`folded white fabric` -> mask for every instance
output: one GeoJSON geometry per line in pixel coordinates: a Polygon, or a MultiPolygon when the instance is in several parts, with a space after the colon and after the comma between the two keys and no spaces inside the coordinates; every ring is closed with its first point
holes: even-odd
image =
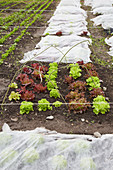
{"type": "Polygon", "coordinates": [[[113,14],[113,7],[101,7],[97,8],[93,10],[93,14],[113,14]]]}
{"type": "Polygon", "coordinates": [[[80,7],[81,6],[80,1],[81,0],[62,0],[59,5],[60,6],[71,6],[80,7]]]}
{"type": "Polygon", "coordinates": [[[107,53],[112,56],[113,56],[113,36],[108,39],[107,37],[105,40],[106,43],[110,46],[111,46],[110,51],[107,53]]]}
{"type": "Polygon", "coordinates": [[[90,19],[95,23],[93,24],[97,26],[101,24],[102,24],[103,28],[106,29],[112,28],[113,24],[113,14],[108,14],[107,15],[103,15],[97,16],[96,18],[90,19]]]}
{"type": "Polygon", "coordinates": [[[45,46],[46,48],[52,45],[56,47],[60,47],[60,48],[69,46],[73,46],[79,43],[81,44],[77,45],[78,46],[85,48],[88,48],[88,44],[92,43],[91,42],[91,39],[85,38],[87,37],[82,37],[74,35],[70,34],[72,35],[63,36],[59,37],[60,36],[51,36],[49,35],[45,37],[42,37],[41,41],[36,45],[36,48],[41,48],[45,46]],[[84,41],[86,42],[83,42],[84,41]],[[80,43],[81,42],[83,43],[80,43]]]}
{"type": "Polygon", "coordinates": [[[72,35],[70,34],[81,35],[85,30],[85,32],[89,32],[88,31],[86,26],[78,27],[67,27],[64,25],[60,26],[52,27],[48,27],[45,31],[43,35],[52,34],[53,35],[57,33],[59,31],[63,32],[62,33],[62,35],[72,35]]]}
{"type": "Polygon", "coordinates": [[[61,0],[54,14],[48,22],[49,24],[48,28],[47,28],[43,34],[44,35],[45,35],[37,45],[35,50],[28,52],[24,54],[24,58],[19,62],[24,63],[28,61],[32,61],[53,62],[60,62],[60,61],[64,63],[74,63],[80,60],[84,60],[84,63],[91,62],[90,57],[91,52],[88,46],[89,42],[90,44],[92,42],[87,38],[76,35],[80,35],[87,31],[88,35],[90,35],[90,34],[87,29],[87,24],[86,19],[87,15],[85,11],[79,7],[81,6],[80,1],[80,0],[61,0]],[[60,30],[62,34],[62,36],[56,36],[56,35],[60,30]],[[79,43],[76,47],[74,46],[79,43]],[[84,41],[86,42],[81,42],[84,41]]]}
{"type": "Polygon", "coordinates": [[[69,7],[65,6],[58,6],[55,12],[54,11],[54,15],[59,14],[72,14],[76,15],[81,14],[85,17],[87,17],[87,16],[86,12],[82,9],[74,6],[67,6],[69,7]]]}
{"type": "Polygon", "coordinates": [[[68,16],[65,14],[57,14],[51,17],[51,18],[48,22],[48,23],[56,21],[62,22],[60,21],[71,22],[69,23],[74,22],[72,23],[77,22],[81,22],[85,20],[85,17],[81,14],[76,15],[70,14],[68,16]]]}
{"type": "Polygon", "coordinates": [[[67,47],[59,48],[57,49],[53,47],[51,47],[48,49],[44,47],[43,48],[31,51],[24,54],[24,58],[20,61],[20,63],[24,63],[28,61],[36,61],[53,62],[60,62],[60,61],[64,63],[74,63],[78,61],[82,60],[86,63],[89,62],[91,62],[90,57],[91,52],[89,48],[77,47],[77,46],[73,48],[69,46],[67,47]],[[63,56],[66,54],[66,55],[64,58],[63,56]],[[66,52],[69,51],[68,53],[66,52]]]}
{"type": "Polygon", "coordinates": [[[94,9],[100,7],[112,7],[112,1],[110,0],[93,0],[92,5],[93,10],[94,9]]]}

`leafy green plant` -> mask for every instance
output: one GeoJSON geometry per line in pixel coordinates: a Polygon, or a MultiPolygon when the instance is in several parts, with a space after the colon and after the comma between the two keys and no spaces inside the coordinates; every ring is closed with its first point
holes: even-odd
{"type": "Polygon", "coordinates": [[[91,63],[87,63],[83,65],[82,68],[87,68],[89,70],[96,70],[96,67],[91,63]]]}
{"type": "Polygon", "coordinates": [[[96,88],[98,89],[94,88],[91,92],[90,90],[90,98],[93,98],[98,96],[99,95],[105,96],[104,91],[100,88],[96,88]]]}
{"type": "Polygon", "coordinates": [[[15,83],[11,83],[8,87],[12,88],[16,88],[14,89],[18,88],[18,87],[17,83],[13,82],[15,83]]]}
{"type": "Polygon", "coordinates": [[[52,68],[48,70],[50,71],[47,72],[47,74],[52,75],[54,75],[56,79],[58,71],[54,68],[52,68]]]}
{"type": "Polygon", "coordinates": [[[80,99],[80,98],[85,96],[84,93],[84,92],[79,93],[78,90],[74,90],[76,91],[72,91],[68,93],[65,97],[66,100],[76,99],[76,100],[80,99]]]}
{"type": "Polygon", "coordinates": [[[83,97],[78,100],[75,99],[70,101],[69,104],[69,113],[71,110],[74,111],[76,113],[80,112],[81,114],[84,110],[85,111],[89,108],[87,107],[91,107],[90,103],[88,102],[87,102],[86,98],[83,97]]]}
{"type": "Polygon", "coordinates": [[[56,81],[54,80],[52,80],[48,82],[47,85],[47,89],[50,90],[55,89],[53,88],[58,88],[57,85],[56,81]]]}
{"type": "Polygon", "coordinates": [[[17,92],[12,91],[10,95],[9,94],[9,99],[10,101],[14,99],[15,100],[20,100],[20,96],[22,96],[17,92]]]}
{"type": "Polygon", "coordinates": [[[99,77],[98,73],[94,70],[89,70],[87,75],[86,73],[84,77],[86,78],[90,78],[88,77],[92,76],[96,77],[94,76],[99,77]]]}
{"type": "Polygon", "coordinates": [[[54,156],[52,160],[53,165],[55,170],[62,169],[62,170],[66,168],[67,166],[67,161],[63,155],[56,155],[58,156],[54,156]]]}
{"type": "Polygon", "coordinates": [[[60,107],[63,103],[59,101],[57,101],[52,104],[56,107],[60,107]]]}
{"type": "Polygon", "coordinates": [[[13,137],[9,134],[5,132],[1,132],[3,133],[0,133],[0,143],[1,147],[3,145],[5,145],[11,142],[12,138],[13,137]]]}
{"type": "Polygon", "coordinates": [[[96,166],[92,158],[90,157],[85,157],[81,159],[80,164],[81,170],[85,170],[88,169],[92,170],[96,170],[96,166]]]}
{"type": "Polygon", "coordinates": [[[100,88],[100,81],[98,77],[91,76],[91,78],[90,76],[87,80],[86,78],[87,85],[92,86],[87,89],[92,90],[93,88],[97,88],[95,89],[100,88]]]}
{"type": "Polygon", "coordinates": [[[72,76],[75,80],[76,79],[81,76],[81,73],[79,73],[83,70],[81,70],[79,64],[77,62],[76,64],[72,64],[68,65],[70,66],[70,75],[68,76],[72,76]]]}
{"type": "Polygon", "coordinates": [[[83,153],[89,151],[90,147],[90,143],[87,141],[83,139],[81,139],[77,140],[74,144],[74,149],[75,153],[83,153]]]}
{"type": "Polygon", "coordinates": [[[17,152],[11,147],[7,147],[1,152],[0,157],[1,155],[1,160],[4,160],[2,161],[1,162],[0,164],[4,164],[12,160],[17,156],[17,152]]]}
{"type": "Polygon", "coordinates": [[[24,113],[28,114],[30,111],[34,111],[33,108],[33,103],[31,102],[30,102],[25,101],[21,102],[20,110],[20,114],[24,114],[24,113]]]}
{"type": "Polygon", "coordinates": [[[47,74],[43,76],[46,78],[45,81],[55,80],[56,76],[52,74],[48,75],[47,74]]]}
{"type": "Polygon", "coordinates": [[[55,62],[49,64],[50,68],[54,68],[52,67],[57,68],[58,66],[59,65],[55,62]]]}
{"type": "Polygon", "coordinates": [[[72,83],[69,85],[69,89],[74,90],[85,91],[86,89],[86,84],[87,86],[86,82],[80,81],[79,80],[72,83]]]}
{"type": "Polygon", "coordinates": [[[55,99],[59,97],[60,99],[60,94],[58,90],[56,89],[52,89],[50,92],[50,97],[54,97],[55,99]]]}
{"type": "Polygon", "coordinates": [[[109,111],[110,107],[109,103],[104,99],[106,98],[101,95],[98,95],[97,97],[93,99],[93,106],[92,107],[94,108],[93,111],[97,116],[99,113],[99,112],[103,114],[105,114],[105,112],[109,111]]]}
{"type": "Polygon", "coordinates": [[[42,99],[38,101],[38,110],[41,111],[46,111],[48,108],[48,110],[52,110],[52,106],[50,106],[50,102],[45,99],[42,99]]]}
{"type": "Polygon", "coordinates": [[[32,147],[28,148],[24,151],[24,152],[22,156],[23,161],[27,163],[32,163],[36,160],[39,159],[39,153],[36,151],[37,150],[32,147]]]}

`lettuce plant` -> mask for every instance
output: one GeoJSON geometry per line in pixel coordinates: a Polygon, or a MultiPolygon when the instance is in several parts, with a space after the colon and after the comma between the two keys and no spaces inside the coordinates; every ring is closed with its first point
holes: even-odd
{"type": "Polygon", "coordinates": [[[26,85],[25,86],[32,84],[33,86],[34,82],[33,79],[30,79],[26,77],[25,78],[21,80],[22,85],[26,85]]]}
{"type": "Polygon", "coordinates": [[[45,92],[47,88],[47,86],[44,87],[42,84],[36,84],[35,83],[34,88],[33,90],[38,93],[43,92],[45,92]]]}
{"type": "Polygon", "coordinates": [[[91,92],[90,90],[90,98],[93,98],[98,96],[99,95],[105,96],[104,91],[100,88],[96,88],[98,89],[94,88],[91,92]]]}
{"type": "Polygon", "coordinates": [[[24,100],[29,101],[34,99],[35,98],[35,94],[31,91],[26,90],[25,92],[21,94],[21,99],[24,100]]]}
{"type": "Polygon", "coordinates": [[[28,148],[24,151],[24,152],[22,156],[23,161],[27,163],[32,163],[36,160],[39,159],[39,153],[36,151],[37,150],[32,147],[28,148]]]}
{"type": "Polygon", "coordinates": [[[32,74],[34,78],[38,78],[39,79],[44,78],[43,71],[34,70],[32,74]]]}
{"type": "Polygon", "coordinates": [[[28,78],[28,76],[29,75],[20,73],[16,78],[16,80],[20,80],[21,82],[24,78],[28,78]]]}
{"type": "Polygon", "coordinates": [[[56,155],[58,156],[54,156],[52,160],[52,164],[53,164],[55,170],[60,169],[62,170],[66,168],[67,166],[67,161],[63,155],[56,155]]]}
{"type": "Polygon", "coordinates": [[[29,141],[30,145],[32,143],[36,146],[43,144],[45,140],[44,141],[44,136],[42,134],[32,133],[30,135],[29,141]]]}
{"type": "Polygon", "coordinates": [[[96,70],[96,67],[91,63],[87,63],[83,65],[83,68],[85,68],[85,67],[89,70],[96,70]]]}
{"type": "Polygon", "coordinates": [[[52,104],[56,107],[60,107],[63,103],[59,101],[57,101],[52,104]]]}
{"type": "Polygon", "coordinates": [[[94,70],[89,70],[87,75],[86,73],[84,77],[86,78],[89,78],[90,76],[99,77],[98,73],[94,70]]]}
{"type": "Polygon", "coordinates": [[[97,116],[99,113],[99,112],[103,114],[105,114],[105,112],[109,111],[110,107],[109,103],[104,99],[106,98],[101,95],[98,95],[97,97],[93,99],[93,106],[92,107],[94,108],[93,111],[97,116]]]}
{"type": "Polygon", "coordinates": [[[57,36],[61,36],[62,35],[62,31],[60,31],[56,32],[56,34],[57,36]]]}
{"type": "Polygon", "coordinates": [[[58,150],[62,151],[68,148],[70,145],[69,141],[60,139],[57,141],[57,146],[58,150]]]}
{"type": "Polygon", "coordinates": [[[48,69],[50,70],[46,73],[49,75],[54,75],[56,79],[58,71],[54,68],[50,68],[52,69],[48,69]]]}
{"type": "Polygon", "coordinates": [[[17,93],[18,91],[19,93],[20,94],[26,91],[26,86],[22,86],[18,89],[16,89],[17,93]]]}
{"type": "Polygon", "coordinates": [[[1,132],[0,135],[0,145],[5,145],[11,141],[12,140],[12,136],[9,134],[5,132],[1,132]]]}
{"type": "Polygon", "coordinates": [[[55,89],[53,88],[58,88],[57,85],[56,81],[54,80],[52,80],[48,82],[47,85],[47,89],[50,90],[55,89]]]}
{"type": "Polygon", "coordinates": [[[70,100],[69,105],[69,113],[71,110],[74,111],[76,113],[80,112],[81,114],[84,110],[85,111],[89,108],[87,107],[91,107],[92,106],[88,103],[90,102],[86,102],[88,101],[83,97],[78,100],[74,99],[75,100],[70,100]]]}
{"type": "Polygon", "coordinates": [[[21,102],[20,110],[20,114],[24,114],[24,113],[28,114],[30,111],[34,111],[33,108],[33,103],[31,102],[30,102],[25,101],[21,102]]]}
{"type": "Polygon", "coordinates": [[[65,82],[69,84],[73,82],[73,77],[71,76],[64,76],[65,78],[65,82]]]}
{"type": "Polygon", "coordinates": [[[96,166],[92,158],[90,157],[85,157],[81,159],[80,164],[81,170],[86,170],[90,169],[91,170],[96,170],[96,166]]]}
{"type": "Polygon", "coordinates": [[[86,84],[87,86],[86,82],[81,81],[77,80],[79,81],[74,82],[69,85],[69,89],[74,90],[78,89],[80,91],[85,91],[86,89],[86,84]]]}
{"type": "Polygon", "coordinates": [[[9,94],[9,99],[10,101],[14,99],[16,102],[16,100],[20,100],[20,96],[22,96],[17,92],[12,91],[10,95],[9,94]]]}
{"type": "Polygon", "coordinates": [[[23,70],[23,72],[27,73],[25,74],[30,74],[32,71],[30,68],[26,67],[24,67],[23,70]]]}
{"type": "Polygon", "coordinates": [[[38,101],[38,110],[41,111],[46,111],[48,108],[48,110],[52,110],[52,105],[51,107],[49,101],[46,100],[46,99],[42,99],[38,101]]]}
{"type": "Polygon", "coordinates": [[[91,86],[87,89],[92,90],[93,88],[97,88],[95,89],[100,88],[100,81],[98,77],[91,76],[91,78],[90,76],[87,80],[86,78],[87,85],[91,86]]]}
{"type": "Polygon", "coordinates": [[[52,89],[50,92],[50,97],[54,97],[55,99],[59,97],[60,99],[60,94],[58,90],[56,89],[52,89]]]}
{"type": "Polygon", "coordinates": [[[65,97],[66,100],[76,99],[76,100],[80,99],[80,98],[85,96],[84,93],[84,92],[79,93],[78,90],[74,90],[76,91],[72,91],[68,93],[65,97]]]}
{"type": "Polygon", "coordinates": [[[79,65],[83,65],[84,63],[84,61],[82,59],[81,61],[77,61],[77,62],[79,65]]]}
{"type": "Polygon", "coordinates": [[[56,62],[52,62],[54,63],[50,63],[49,65],[52,69],[52,67],[56,67],[57,69],[58,65],[56,62]]]}
{"type": "Polygon", "coordinates": [[[0,156],[1,158],[1,164],[4,164],[10,161],[16,157],[17,153],[12,147],[7,147],[1,152],[0,156]],[[3,159],[3,160],[2,161],[2,159],[3,159]]]}
{"type": "Polygon", "coordinates": [[[81,70],[79,64],[77,62],[76,64],[72,64],[68,65],[70,66],[70,75],[68,76],[72,76],[75,80],[76,79],[81,76],[81,73],[79,73],[83,70],[81,70]]]}
{"type": "Polygon", "coordinates": [[[17,83],[13,82],[15,83],[11,83],[8,87],[17,89],[18,87],[17,83]]]}
{"type": "Polygon", "coordinates": [[[74,151],[77,153],[83,153],[89,151],[90,147],[90,143],[88,141],[81,139],[77,140],[74,144],[74,151]]]}
{"type": "Polygon", "coordinates": [[[39,70],[42,71],[47,72],[48,71],[48,67],[44,66],[45,65],[41,66],[38,64],[40,63],[34,63],[30,65],[35,69],[39,71],[39,70]]]}
{"type": "Polygon", "coordinates": [[[43,76],[46,78],[45,81],[55,80],[56,76],[52,74],[48,75],[47,74],[43,76]]]}

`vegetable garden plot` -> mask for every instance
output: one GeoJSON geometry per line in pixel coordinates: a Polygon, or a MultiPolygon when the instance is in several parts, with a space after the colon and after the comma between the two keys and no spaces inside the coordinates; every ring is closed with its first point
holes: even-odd
{"type": "MultiPolygon", "coordinates": [[[[68,10],[68,14],[66,8],[67,5],[62,3],[65,1],[61,1],[58,6],[56,11],[49,21],[48,20],[49,25],[48,27],[43,34],[44,36],[41,40],[41,47],[38,43],[35,48],[39,47],[38,48],[40,47],[40,49],[36,49],[32,51],[25,54],[23,59],[19,62],[23,63],[26,62],[30,60],[32,61],[37,60],[35,61],[52,62],[56,62],[71,63],[76,62],[80,60],[82,60],[86,63],[91,61],[90,58],[90,53],[91,53],[88,47],[89,40],[86,35],[90,35],[90,34],[87,29],[86,14],[84,10],[80,8],[81,4],[80,6],[75,6],[73,1],[68,2],[69,6],[68,10]],[[86,41],[85,43],[84,38],[80,37],[79,43],[77,35],[84,36],[86,36],[86,41]],[[70,43],[73,35],[74,38],[73,43],[70,43]],[[61,44],[63,38],[63,41],[67,42],[67,44],[63,43],[61,44]],[[57,42],[55,43],[53,42],[54,38],[57,42]],[[71,6],[73,6],[72,8],[74,12],[71,11],[71,6]],[[59,38],[54,37],[59,35],[59,38]],[[83,41],[85,45],[82,44],[82,39],[83,41]],[[46,47],[47,45],[49,49],[46,49],[46,47]],[[46,41],[46,46],[45,45],[44,41],[46,41]],[[49,59],[47,56],[49,53],[49,59]],[[75,45],[78,43],[80,45],[75,45]],[[52,46],[56,46],[54,47],[50,47],[52,46]],[[62,10],[63,7],[63,12],[62,10]]],[[[80,1],[77,2],[80,4],[80,1]]]]}
{"type": "MultiPolygon", "coordinates": [[[[52,112],[54,118],[52,121],[48,121],[49,126],[48,127],[51,129],[56,128],[56,130],[58,130],[62,132],[71,133],[70,131],[72,130],[72,133],[93,133],[94,129],[98,129],[99,127],[101,133],[106,133],[105,127],[108,128],[108,133],[112,133],[112,129],[112,125],[106,123],[107,121],[112,123],[112,118],[111,113],[112,111],[104,115],[103,115],[99,113],[97,117],[89,108],[89,111],[81,114],[74,114],[72,113],[71,115],[67,114],[69,112],[63,112],[64,110],[63,106],[56,109],[54,105],[58,106],[62,103],[55,103],[52,108],[54,109],[52,111],[48,109],[49,107],[51,110],[51,105],[47,107],[47,112],[43,111],[38,111],[37,107],[33,106],[34,110],[27,114],[20,115],[19,112],[20,103],[18,102],[12,102],[16,104],[14,105],[16,106],[8,104],[11,106],[5,106],[5,111],[3,115],[4,119],[4,121],[8,122],[9,121],[12,129],[20,129],[21,126],[21,130],[24,129],[33,128],[37,127],[37,123],[38,121],[38,126],[46,126],[47,128],[47,123],[46,117],[48,117],[52,112]],[[6,121],[6,116],[10,120],[7,119],[6,121]],[[41,124],[40,121],[44,121],[41,124]],[[32,126],[28,127],[28,124],[32,126]],[[111,127],[110,131],[108,126],[109,127],[111,127]],[[94,123],[93,122],[92,124],[93,120],[95,120],[94,123]],[[43,117],[41,120],[41,116],[43,117]],[[106,120],[105,122],[102,120],[106,120]],[[68,115],[66,116],[68,117],[64,116],[65,115],[68,115]],[[56,111],[56,112],[53,111],[57,110],[56,111]],[[61,113],[65,114],[63,115],[61,113]],[[39,119],[36,118],[40,117],[39,118],[39,119]],[[74,125],[75,129],[73,127],[74,125]],[[77,129],[77,131],[74,130],[77,129]],[[93,131],[92,129],[93,126],[93,131]]],[[[111,77],[110,79],[111,74],[111,70],[109,73],[109,81],[108,78],[107,72],[105,75],[105,69],[99,66],[96,67],[99,71],[101,79],[103,80],[102,87],[107,87],[106,95],[105,96],[109,97],[112,92],[111,87],[109,90],[110,83],[111,77]]],[[[55,80],[58,81],[58,87],[59,87],[61,93],[63,88],[67,90],[67,86],[62,80],[65,74],[67,73],[67,69],[62,69],[62,66],[59,65],[59,68],[58,79],[55,80]],[[62,85],[61,89],[59,82],[63,82],[62,85]],[[62,75],[60,74],[62,71],[62,75]]],[[[0,67],[8,68],[8,71],[19,69],[17,65],[13,68],[12,64],[10,68],[10,64],[12,63],[8,63],[4,61],[3,65],[0,67]]],[[[38,100],[40,100],[44,97],[42,92],[37,95],[39,98],[38,97],[35,103],[38,104],[38,100]]],[[[57,99],[51,100],[50,99],[49,101],[50,97],[49,94],[46,100],[52,103],[57,99]]],[[[82,44],[78,45],[79,47],[82,45],[87,48],[88,44],[89,43],[80,43],[82,44]]],[[[62,38],[61,39],[65,36],[54,36],[57,38],[62,38]]],[[[52,35],[48,35],[48,37],[53,37],[52,35]]],[[[56,21],[53,25],[57,25],[56,21]]],[[[84,35],[80,36],[80,39],[84,37],[82,36],[84,35]]],[[[15,60],[16,60],[18,56],[15,56],[15,60]]],[[[8,75],[6,70],[5,69],[5,73],[8,75]]],[[[68,99],[69,98],[69,94],[66,98],[68,99]]],[[[34,43],[33,40],[31,45],[34,43]]],[[[85,36],[84,38],[89,38],[85,36]]],[[[40,80],[41,79],[38,80],[38,84],[40,80]]],[[[51,97],[53,95],[51,92],[51,97]]],[[[22,110],[21,114],[23,112],[23,108],[22,110]]],[[[2,121],[3,123],[3,119],[1,117],[2,121]]],[[[21,44],[24,46],[24,43],[21,44]]],[[[48,44],[44,45],[46,46],[47,45],[48,47],[48,44]]],[[[11,61],[13,60],[10,57],[11,61]]],[[[52,92],[55,92],[54,89],[52,92]]],[[[57,45],[61,45],[61,43],[59,44],[57,45]]],[[[64,45],[68,45],[66,44],[64,43],[64,45]]],[[[12,73],[13,75],[15,71],[12,73]]],[[[44,89],[45,87],[43,83],[44,89]]],[[[108,97],[106,100],[108,101],[108,97]]],[[[86,23],[86,21],[83,22],[86,23]]],[[[45,65],[48,66],[48,65],[49,64],[45,65]]],[[[65,95],[69,93],[65,92],[67,93],[65,95]]],[[[43,94],[46,95],[46,93],[43,94]]],[[[58,99],[60,99],[59,96],[58,99]]],[[[62,101],[63,100],[59,101],[62,102],[62,101]]],[[[72,107],[69,108],[72,109],[72,107]]],[[[25,111],[28,112],[28,110],[25,111]]],[[[25,43],[24,39],[23,40],[25,43]]],[[[10,60],[5,60],[8,61],[10,60]]],[[[33,77],[29,78],[30,79],[33,77]]],[[[36,93],[35,91],[34,94],[36,93]]],[[[12,95],[14,94],[13,92],[12,95]]],[[[74,95],[76,94],[75,92],[74,95]]],[[[32,110],[32,106],[31,109],[32,110]]]]}
{"type": "Polygon", "coordinates": [[[97,16],[91,20],[94,22],[94,26],[96,26],[101,25],[107,33],[111,36],[110,38],[106,38],[105,41],[110,47],[111,45],[110,52],[107,53],[111,56],[113,56],[113,39],[112,41],[113,37],[112,39],[113,29],[113,2],[112,0],[106,1],[103,3],[103,1],[101,0],[97,2],[96,0],[94,0],[94,1],[88,4],[87,0],[86,2],[85,0],[85,4],[90,5],[92,7],[93,11],[92,10],[93,14],[102,14],[98,16],[97,16]]]}
{"type": "Polygon", "coordinates": [[[104,170],[109,169],[111,170],[112,164],[113,163],[112,158],[113,150],[112,152],[113,142],[113,135],[104,135],[100,138],[96,139],[95,137],[88,135],[74,135],[62,134],[42,128],[37,128],[31,131],[11,131],[10,127],[6,123],[3,126],[3,132],[0,133],[0,170],[6,169],[11,170],[20,170],[18,169],[24,170],[28,169],[30,170],[34,169],[45,170],[50,170],[48,169],[54,170],[58,169],[59,170],[70,170],[68,169],[75,170],[97,170],[102,169],[104,170]]]}
{"type": "MultiPolygon", "coordinates": [[[[44,3],[44,1],[40,1],[37,3],[37,9],[36,7],[36,3],[35,6],[36,10],[33,12],[34,13],[29,14],[29,11],[28,12],[29,16],[26,17],[26,10],[25,13],[23,12],[21,17],[20,18],[15,20],[15,19],[14,17],[14,22],[12,21],[10,22],[13,22],[13,25],[16,21],[16,25],[12,31],[10,31],[10,33],[5,35],[1,37],[0,42],[2,44],[8,40],[8,39],[12,39],[14,42],[11,41],[11,44],[13,45],[9,46],[9,49],[5,51],[2,55],[0,61],[2,65],[3,62],[8,56],[9,55],[14,51],[17,45],[17,44],[26,33],[27,30],[29,26],[31,26],[36,20],[40,18],[42,13],[50,6],[53,1],[54,0],[51,0],[49,3],[49,0],[45,1],[44,3]],[[20,30],[21,26],[25,26],[25,29],[21,30],[21,32],[19,36],[15,38],[15,39],[11,37],[13,35],[14,37],[14,32],[15,34],[18,30],[20,32],[20,30]],[[22,17],[23,15],[23,20],[24,21],[20,22],[19,26],[17,26],[18,19],[19,21],[22,17]],[[39,5],[41,6],[38,7],[38,5],[39,5]]],[[[8,29],[8,27],[9,27],[11,23],[8,25],[6,22],[6,26],[5,28],[8,29]]],[[[32,10],[33,8],[31,7],[29,10],[33,11],[32,10]]],[[[4,28],[4,26],[2,27],[4,28]]],[[[6,47],[7,49],[7,46],[6,47]]]]}

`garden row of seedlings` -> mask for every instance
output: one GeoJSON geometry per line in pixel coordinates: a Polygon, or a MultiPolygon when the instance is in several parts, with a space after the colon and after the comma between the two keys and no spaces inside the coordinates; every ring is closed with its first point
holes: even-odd
{"type": "Polygon", "coordinates": [[[15,0],[15,1],[13,0],[13,1],[7,1],[7,2],[6,1],[2,1],[0,2],[0,8],[4,8],[4,9],[1,10],[3,12],[3,11],[8,9],[12,7],[15,6],[21,2],[18,2],[15,0]],[[13,5],[12,3],[14,3],[13,5]],[[8,5],[8,7],[6,7],[8,5]],[[4,7],[5,7],[5,8],[4,7]]]}
{"type": "Polygon", "coordinates": [[[101,86],[99,76],[94,65],[91,63],[84,64],[83,61],[80,61],[75,64],[70,64],[68,65],[69,71],[69,75],[65,76],[65,83],[67,83],[70,91],[63,99],[63,94],[61,94],[59,89],[58,88],[57,84],[56,79],[58,75],[58,64],[56,63],[51,63],[49,64],[49,68],[43,65],[39,65],[39,63],[35,63],[31,64],[31,67],[27,66],[23,68],[23,72],[18,75],[16,79],[17,81],[16,83],[14,82],[9,85],[9,88],[15,88],[18,90],[14,90],[10,92],[9,99],[10,101],[15,100],[24,100],[21,102],[20,109],[20,114],[24,114],[24,113],[28,114],[31,111],[33,111],[33,102],[32,102],[39,93],[45,93],[45,91],[50,94],[48,95],[56,100],[54,103],[50,103],[46,98],[40,99],[37,103],[38,110],[41,111],[52,110],[52,106],[59,107],[63,104],[66,104],[70,113],[72,111],[75,113],[81,113],[86,111],[89,107],[93,108],[93,111],[97,116],[99,113],[104,114],[108,111],[109,111],[110,107],[109,103],[106,101],[104,92],[101,86]],[[77,80],[82,76],[81,72],[83,71],[87,72],[86,73],[84,77],[85,77],[85,81],[83,81],[77,80]],[[86,98],[87,88],[89,91],[91,102],[91,104],[86,98]],[[62,98],[62,102],[56,99],[58,98],[62,98]],[[39,84],[37,84],[37,80],[41,80],[39,84]],[[92,101],[93,102],[92,106],[91,105],[92,101]]]}
{"type": "MultiPolygon", "coordinates": [[[[2,50],[1,53],[0,64],[2,64],[5,59],[15,50],[18,43],[26,33],[28,28],[35,23],[35,21],[39,19],[40,18],[42,13],[50,6],[53,1],[54,0],[48,1],[50,0],[43,1],[45,0],[41,0],[37,2],[37,4],[30,6],[31,4],[26,6],[25,11],[22,12],[21,10],[19,13],[19,17],[16,18],[15,15],[9,16],[9,21],[4,24],[3,19],[1,22],[2,28],[8,30],[9,28],[9,30],[13,29],[10,27],[10,25],[15,24],[15,26],[12,31],[10,31],[7,35],[7,32],[3,37],[2,35],[0,39],[1,49],[3,43],[3,49],[6,48],[6,51],[5,49],[4,54],[2,50]],[[8,40],[11,40],[11,36],[15,37],[16,38],[12,41],[14,42],[8,40]],[[19,32],[19,36],[16,36],[15,32],[19,32]],[[23,29],[21,29],[21,27],[26,27],[23,29]],[[19,25],[18,26],[18,21],[20,21],[19,25]],[[7,42],[9,41],[10,43],[7,42]],[[29,7],[29,11],[28,9],[29,7]],[[21,16],[20,14],[21,12],[21,16]]],[[[18,15],[18,13],[15,14],[18,15]]]]}

